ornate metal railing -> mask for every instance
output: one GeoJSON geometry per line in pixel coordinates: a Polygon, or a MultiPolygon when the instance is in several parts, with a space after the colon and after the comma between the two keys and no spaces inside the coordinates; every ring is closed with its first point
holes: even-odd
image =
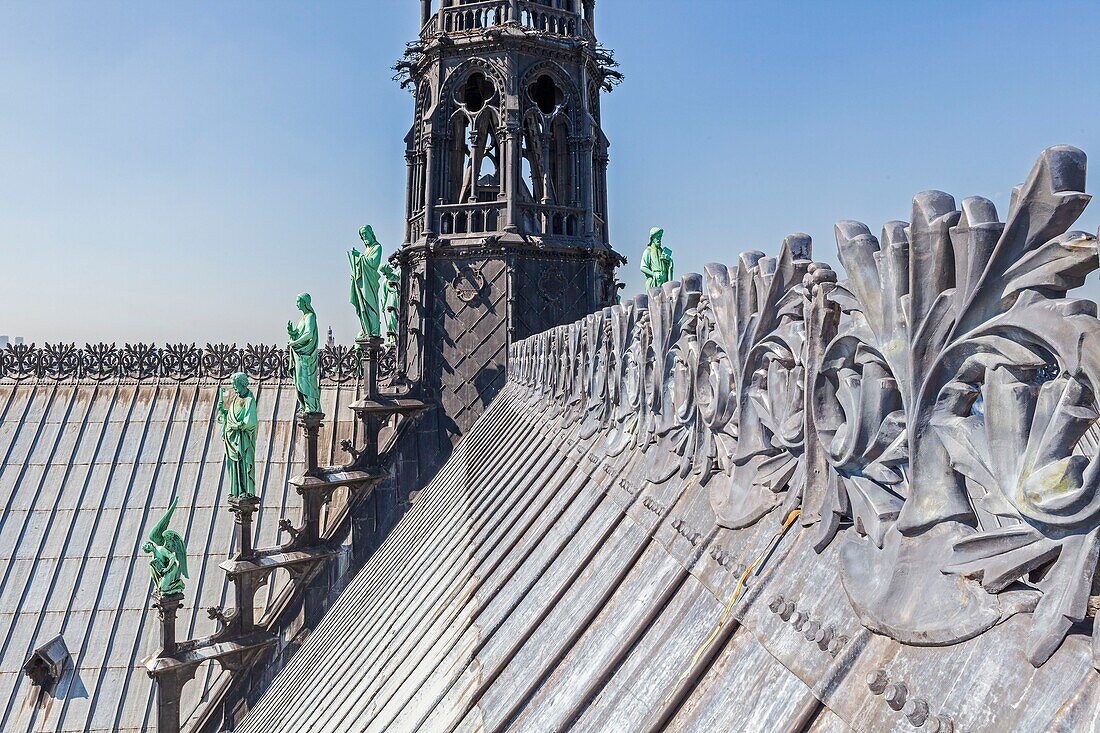
{"type": "MultiPolygon", "coordinates": [[[[238,347],[234,344],[207,344],[204,348],[193,344],[177,344],[160,347],[144,344],[86,344],[83,349],[71,344],[29,344],[9,345],[0,352],[0,379],[16,380],[39,379],[73,379],[104,380],[119,378],[139,380],[150,379],[188,380],[205,379],[224,380],[237,371],[245,372],[254,381],[284,380],[290,377],[287,350],[283,347],[261,344],[238,347]]],[[[320,349],[319,360],[322,381],[346,382],[358,377],[359,362],[355,347],[336,345],[320,349]]],[[[380,374],[392,374],[395,364],[395,347],[388,343],[380,359],[380,374]]]]}
{"type": "Polygon", "coordinates": [[[425,38],[442,33],[450,34],[475,32],[514,21],[525,28],[568,37],[591,35],[588,24],[574,11],[552,8],[540,3],[523,0],[489,0],[442,9],[431,17],[421,30],[421,36],[425,38]]]}
{"type": "Polygon", "coordinates": [[[520,204],[520,213],[523,232],[529,234],[567,236],[583,236],[585,212],[584,208],[564,206],[537,204],[520,204]]]}
{"type": "Polygon", "coordinates": [[[439,23],[439,16],[437,14],[430,17],[421,30],[421,37],[427,37],[433,36],[438,33],[439,23]]]}
{"type": "Polygon", "coordinates": [[[500,201],[439,205],[435,208],[437,232],[444,235],[489,232],[499,231],[503,224],[506,202],[500,201]]]}
{"type": "Polygon", "coordinates": [[[517,3],[519,10],[518,20],[522,26],[556,35],[571,36],[588,35],[588,25],[576,12],[551,8],[536,2],[521,1],[517,3]]]}

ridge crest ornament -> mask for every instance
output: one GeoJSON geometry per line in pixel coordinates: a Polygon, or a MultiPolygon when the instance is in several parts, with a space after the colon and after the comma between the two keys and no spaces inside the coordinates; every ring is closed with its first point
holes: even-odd
{"type": "Polygon", "coordinates": [[[1069,229],[1087,205],[1084,152],[1059,145],[1042,152],[1026,181],[1015,189],[1004,223],[989,200],[928,191],[913,197],[910,222],[888,221],[877,238],[860,222],[842,221],[835,225],[842,279],[826,264],[813,261],[809,237],[799,233],[786,238],[777,257],[745,252],[735,267],[708,263],[703,276],[690,273],[630,300],[510,345],[509,382],[550,418],[579,424],[579,436],[607,458],[634,449],[649,490],[666,485],[704,493],[713,524],[735,531],[761,522],[780,523],[797,513],[818,553],[837,543],[842,588],[864,627],[912,646],[947,646],[970,639],[1017,614],[1028,614],[1026,656],[1034,667],[1046,662],[1076,625],[1091,623],[1093,664],[1100,667],[1100,633],[1092,607],[1100,547],[1100,329],[1096,303],[1068,296],[1100,267],[1096,236],[1069,229]]]}
{"type": "Polygon", "coordinates": [[[959,212],[951,196],[931,190],[913,198],[912,223],[892,222],[884,227],[881,246],[864,226],[850,221],[837,224],[838,250],[849,277],[838,290],[850,320],[827,349],[824,369],[815,386],[815,419],[838,481],[828,513],[848,515],[867,536],[844,538],[842,576],[849,597],[866,626],[908,643],[941,645],[962,641],[1023,610],[1034,608],[1027,655],[1035,666],[1049,658],[1074,623],[1084,620],[1097,558],[1100,499],[1097,490],[1100,463],[1077,450],[1097,419],[1092,387],[1100,378],[1099,326],[1093,304],[1064,297],[1098,266],[1095,236],[1066,231],[1089,201],[1084,193],[1085,155],[1064,145],[1043,152],[1025,183],[1015,189],[1006,223],[999,222],[991,201],[966,198],[959,212]],[[1053,363],[1060,376],[1043,382],[1053,363]]]}

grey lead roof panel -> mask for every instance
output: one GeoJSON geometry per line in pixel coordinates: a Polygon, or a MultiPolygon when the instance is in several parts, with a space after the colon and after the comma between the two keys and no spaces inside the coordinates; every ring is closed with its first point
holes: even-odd
{"type": "MultiPolygon", "coordinates": [[[[154,687],[140,662],[159,645],[156,614],[150,608],[148,559],[139,550],[146,533],[177,493],[181,499],[172,524],[186,539],[190,573],[177,631],[180,639],[211,634],[217,626],[204,612],[209,605],[232,605],[226,577],[218,565],[231,551],[233,520],[225,505],[221,441],[213,413],[217,386],[210,382],[165,380],[46,381],[0,382],[0,702],[0,729],[7,733],[23,731],[138,731],[154,726],[154,687]],[[56,689],[43,695],[20,670],[32,650],[61,633],[73,657],[56,689]]],[[[294,390],[287,382],[275,380],[252,385],[258,399],[260,426],[257,449],[257,483],[264,501],[256,520],[256,541],[262,546],[279,542],[277,524],[282,516],[296,519],[301,504],[286,482],[300,467],[293,426],[294,390]]],[[[322,396],[325,411],[338,419],[335,433],[328,419],[322,433],[322,460],[337,458],[339,440],[349,436],[354,386],[325,385],[322,396]]],[[[185,689],[182,715],[186,722],[221,672],[205,666],[185,689]]],[[[261,594],[258,612],[262,612],[281,587],[275,581],[261,594]]]]}
{"type": "Polygon", "coordinates": [[[1088,725],[1100,716],[1097,680],[1087,643],[1071,638],[1047,665],[1037,670],[1017,659],[1022,633],[1018,616],[971,641],[946,649],[904,646],[861,628],[838,584],[838,550],[814,553],[808,534],[795,530],[780,536],[765,522],[739,531],[705,526],[697,537],[681,518],[706,497],[694,476],[646,486],[645,463],[631,449],[611,458],[600,435],[583,439],[581,426],[541,408],[520,386],[506,387],[273,683],[237,730],[246,733],[306,730],[316,733],[433,731],[634,731],[913,730],[907,719],[869,691],[865,681],[870,670],[885,664],[928,700],[932,711],[953,717],[957,730],[989,729],[1003,703],[991,689],[973,705],[973,679],[1004,680],[1009,673],[1028,690],[1029,705],[1012,711],[1017,730],[1038,730],[1057,722],[1088,725]],[[798,599],[798,608],[851,636],[835,657],[768,608],[774,593],[798,599]],[[743,565],[765,558],[734,605],[726,606],[743,565]]]}

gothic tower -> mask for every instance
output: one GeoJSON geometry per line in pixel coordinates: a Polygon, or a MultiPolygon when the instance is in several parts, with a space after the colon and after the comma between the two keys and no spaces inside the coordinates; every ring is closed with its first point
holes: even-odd
{"type": "Polygon", "coordinates": [[[462,435],[504,383],[507,346],[512,341],[583,316],[615,300],[615,267],[625,261],[608,245],[606,175],[608,142],[600,126],[600,95],[620,79],[610,52],[598,47],[594,34],[594,0],[436,0],[421,0],[422,30],[397,67],[402,84],[414,90],[416,116],[407,138],[407,207],[404,245],[394,258],[403,269],[399,367],[424,395],[440,404],[438,432],[445,444],[462,435]]]}

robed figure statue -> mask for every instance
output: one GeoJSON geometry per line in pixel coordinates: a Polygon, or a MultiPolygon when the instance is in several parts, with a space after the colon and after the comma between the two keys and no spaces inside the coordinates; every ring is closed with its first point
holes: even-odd
{"type": "Polygon", "coordinates": [[[386,326],[387,338],[390,343],[396,343],[398,325],[398,307],[400,280],[400,267],[395,267],[387,263],[382,263],[381,270],[383,276],[382,283],[382,300],[384,308],[384,315],[386,326]]]}
{"type": "Polygon", "coordinates": [[[315,311],[311,304],[311,296],[307,293],[301,293],[297,299],[297,307],[302,313],[297,325],[288,320],[287,329],[289,335],[288,350],[291,368],[297,396],[297,409],[299,413],[320,413],[319,372],[319,338],[315,311]]]}
{"type": "Polygon", "coordinates": [[[360,338],[380,336],[379,289],[379,268],[382,257],[382,246],[377,240],[371,226],[366,224],[359,232],[363,245],[363,252],[353,249],[347,253],[351,270],[351,302],[355,308],[361,325],[360,338]]]}
{"type": "Polygon", "coordinates": [[[255,498],[255,452],[258,421],[255,396],[249,388],[247,375],[239,371],[230,377],[234,393],[227,398],[219,387],[218,404],[218,421],[222,428],[222,436],[225,449],[225,464],[230,484],[230,496],[234,498],[255,498]]]}
{"type": "Polygon", "coordinates": [[[646,288],[658,287],[672,280],[674,275],[674,268],[671,249],[662,245],[664,230],[655,226],[651,231],[649,241],[642,256],[640,266],[641,272],[646,277],[646,288]]]}

